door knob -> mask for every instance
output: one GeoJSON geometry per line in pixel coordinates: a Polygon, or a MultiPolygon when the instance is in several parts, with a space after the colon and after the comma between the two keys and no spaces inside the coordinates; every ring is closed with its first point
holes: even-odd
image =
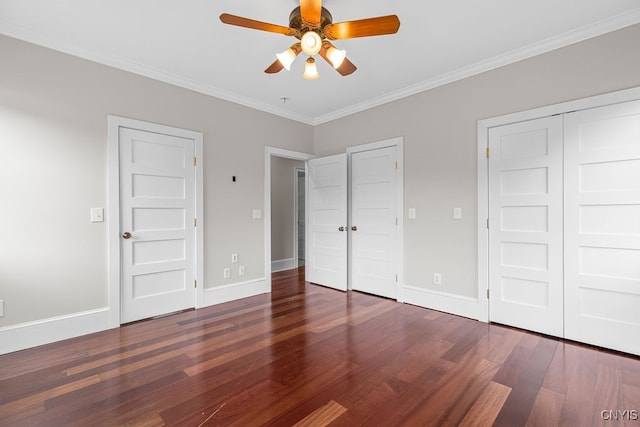
{"type": "Polygon", "coordinates": [[[343,232],[345,229],[345,227],[343,226],[341,226],[337,229],[341,232],[343,232]]]}
{"type": "Polygon", "coordinates": [[[353,231],[357,231],[357,227],[356,226],[352,226],[351,229],[353,231]]]}
{"type": "Polygon", "coordinates": [[[133,235],[129,232],[124,232],[122,235],[123,238],[126,239],[130,239],[132,236],[133,235]]]}

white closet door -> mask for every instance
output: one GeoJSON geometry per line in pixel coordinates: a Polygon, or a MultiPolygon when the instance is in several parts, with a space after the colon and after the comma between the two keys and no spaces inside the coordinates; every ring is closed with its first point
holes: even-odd
{"type": "Polygon", "coordinates": [[[489,240],[490,320],[496,322],[557,336],[563,336],[563,282],[562,229],[563,192],[562,177],[562,117],[555,116],[531,121],[492,128],[489,132],[489,217],[490,221],[489,240]]]}
{"type": "Polygon", "coordinates": [[[347,285],[347,154],[340,154],[332,156],[309,160],[307,164],[308,170],[308,189],[307,193],[308,205],[308,221],[306,279],[308,281],[346,291],[347,285]]]}
{"type": "Polygon", "coordinates": [[[565,116],[565,294],[566,298],[565,319],[565,334],[567,338],[636,354],[640,353],[640,100],[627,103],[570,113],[565,116]]]}
{"type": "Polygon", "coordinates": [[[397,151],[396,146],[354,153],[351,156],[351,220],[350,224],[351,250],[351,285],[353,289],[390,298],[396,298],[396,284],[397,264],[395,251],[397,235],[397,151]]]}

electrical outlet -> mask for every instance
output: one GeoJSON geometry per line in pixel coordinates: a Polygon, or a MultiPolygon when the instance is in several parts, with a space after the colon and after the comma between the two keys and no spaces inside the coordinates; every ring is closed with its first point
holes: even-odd
{"type": "Polygon", "coordinates": [[[238,254],[236,253],[232,253],[231,258],[231,262],[233,263],[237,263],[238,261],[238,254]]]}
{"type": "Polygon", "coordinates": [[[227,279],[231,277],[231,273],[230,268],[224,268],[223,273],[223,278],[227,279]]]}
{"type": "Polygon", "coordinates": [[[245,266],[241,265],[240,267],[239,265],[239,276],[241,276],[245,275],[245,266]]]}
{"type": "Polygon", "coordinates": [[[0,300],[0,317],[4,317],[4,300],[0,300]]]}
{"type": "Polygon", "coordinates": [[[437,285],[441,285],[442,283],[442,277],[440,273],[434,273],[433,276],[433,283],[437,285]]]}

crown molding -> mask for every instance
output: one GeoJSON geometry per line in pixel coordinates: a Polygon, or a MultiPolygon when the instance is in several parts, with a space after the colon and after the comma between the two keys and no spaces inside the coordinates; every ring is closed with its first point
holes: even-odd
{"type": "Polygon", "coordinates": [[[346,116],[360,112],[422,92],[523,60],[564,47],[636,24],[640,23],[640,7],[631,11],[600,21],[524,47],[438,76],[368,100],[321,116],[315,117],[312,122],[314,126],[329,122],[346,116]]]}
{"type": "Polygon", "coordinates": [[[636,24],[640,23],[640,7],[612,17],[512,51],[406,87],[323,115],[312,117],[296,113],[247,97],[242,97],[221,89],[193,80],[184,78],[113,55],[101,55],[72,44],[59,41],[44,34],[9,23],[0,19],[0,33],[8,36],[115,68],[204,94],[305,124],[316,126],[441,86],[573,44],[636,24]]]}
{"type": "Polygon", "coordinates": [[[311,125],[313,121],[312,118],[283,109],[246,97],[242,97],[216,87],[204,84],[195,80],[188,79],[157,69],[131,61],[115,55],[102,55],[82,48],[76,45],[55,39],[45,34],[12,24],[0,19],[0,33],[4,35],[87,60],[118,69],[207,95],[278,116],[311,125]]]}

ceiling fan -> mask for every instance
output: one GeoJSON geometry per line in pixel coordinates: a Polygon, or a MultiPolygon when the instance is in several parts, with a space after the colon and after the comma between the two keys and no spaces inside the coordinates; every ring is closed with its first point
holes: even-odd
{"type": "Polygon", "coordinates": [[[400,26],[399,18],[395,15],[390,15],[372,18],[333,23],[331,13],[323,7],[321,0],[300,0],[300,6],[295,8],[290,14],[288,27],[264,22],[224,13],[219,17],[223,23],[242,27],[293,36],[299,40],[283,52],[276,55],[277,60],[265,69],[265,73],[277,73],[284,68],[288,70],[295,59],[302,52],[308,55],[303,76],[308,79],[314,79],[319,77],[313,56],[318,54],[332,66],[344,77],[356,71],[356,66],[347,59],[345,51],[338,49],[330,42],[334,40],[392,34],[397,32],[400,26]]]}

